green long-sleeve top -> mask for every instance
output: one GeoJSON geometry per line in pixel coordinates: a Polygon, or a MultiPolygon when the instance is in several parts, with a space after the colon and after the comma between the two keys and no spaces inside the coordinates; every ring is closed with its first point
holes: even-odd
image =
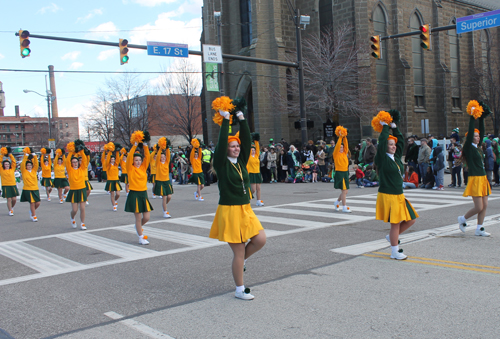
{"type": "Polygon", "coordinates": [[[402,134],[397,127],[393,129],[393,136],[397,138],[396,149],[393,161],[387,154],[387,147],[390,127],[388,125],[384,125],[378,140],[378,149],[374,161],[378,169],[379,183],[379,188],[378,192],[388,194],[398,195],[403,193],[403,187],[402,189],[403,179],[402,175],[404,172],[404,167],[401,159],[403,154],[404,144],[404,139],[402,134]]]}
{"type": "Polygon", "coordinates": [[[472,143],[474,135],[475,124],[475,120],[473,116],[470,116],[469,127],[467,135],[462,151],[462,155],[464,156],[467,163],[468,171],[468,176],[485,176],[486,174],[484,167],[483,157],[477,149],[481,147],[485,129],[484,122],[484,118],[478,118],[479,122],[479,143],[476,148],[472,143]]]}
{"type": "Polygon", "coordinates": [[[247,163],[250,155],[251,143],[251,137],[249,128],[246,120],[240,120],[240,132],[239,137],[241,142],[240,147],[240,153],[237,159],[237,163],[233,165],[227,156],[229,129],[229,119],[223,119],[216,148],[214,153],[213,164],[215,170],[217,174],[219,193],[219,205],[245,205],[250,203],[250,185],[249,176],[247,170],[247,163]],[[241,171],[245,191],[244,193],[241,177],[237,169],[241,171]]]}

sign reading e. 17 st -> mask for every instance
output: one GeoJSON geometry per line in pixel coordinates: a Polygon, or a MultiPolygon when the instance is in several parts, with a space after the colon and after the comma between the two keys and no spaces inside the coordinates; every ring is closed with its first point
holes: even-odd
{"type": "Polygon", "coordinates": [[[496,10],[490,12],[480,13],[464,17],[457,18],[456,25],[456,30],[457,34],[465,33],[468,32],[500,26],[500,10],[496,10]]]}
{"type": "Polygon", "coordinates": [[[160,42],[153,42],[147,41],[147,54],[150,55],[160,56],[179,57],[189,57],[188,46],[187,44],[180,44],[160,42]]]}

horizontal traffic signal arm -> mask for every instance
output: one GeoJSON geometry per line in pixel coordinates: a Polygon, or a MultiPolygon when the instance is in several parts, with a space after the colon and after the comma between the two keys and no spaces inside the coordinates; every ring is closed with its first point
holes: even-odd
{"type": "MultiPolygon", "coordinates": [[[[385,40],[394,39],[410,36],[423,34],[422,33],[419,29],[418,31],[416,31],[394,35],[385,36],[381,37],[381,41],[385,40]]],[[[456,25],[447,25],[449,26],[436,27],[432,27],[430,31],[432,33],[442,31],[452,30],[456,29],[456,25]]]]}
{"type": "MultiPolygon", "coordinates": [[[[236,55],[228,54],[222,54],[222,59],[229,59],[236,60],[259,63],[275,65],[295,68],[299,67],[298,63],[292,62],[288,62],[277,60],[268,59],[251,57],[236,55]]],[[[111,42],[103,41],[80,39],[69,38],[50,36],[30,34],[30,38],[34,38],[52,40],[69,42],[89,44],[108,46],[119,47],[119,42],[115,43],[111,42]]],[[[147,45],[140,45],[128,44],[128,48],[140,49],[147,50],[147,45]]],[[[196,51],[188,50],[189,55],[194,55],[203,56],[203,51],[196,51]]],[[[15,35],[17,36],[20,34],[16,31],[15,35]]]]}

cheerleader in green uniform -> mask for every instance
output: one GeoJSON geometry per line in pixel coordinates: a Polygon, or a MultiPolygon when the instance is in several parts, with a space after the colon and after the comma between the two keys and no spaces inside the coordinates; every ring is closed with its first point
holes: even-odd
{"type": "MultiPolygon", "coordinates": [[[[250,131],[242,112],[236,114],[240,124],[240,138],[229,136],[229,125],[230,113],[222,110],[217,115],[223,116],[218,141],[214,154],[213,163],[218,178],[219,196],[219,202],[215,217],[211,228],[209,237],[228,243],[233,252],[232,271],[236,286],[235,297],[244,300],[250,300],[254,298],[249,289],[245,289],[243,275],[245,268],[245,261],[264,246],[266,242],[266,234],[261,224],[250,205],[250,185],[248,173],[246,168],[250,153],[251,140],[250,131]]],[[[220,121],[217,117],[213,119],[220,121]]]]}
{"type": "Polygon", "coordinates": [[[481,102],[473,100],[468,103],[467,111],[470,115],[469,126],[462,152],[462,156],[468,167],[468,182],[463,195],[465,197],[472,196],[474,207],[468,211],[465,215],[457,217],[460,231],[465,232],[467,225],[466,220],[477,214],[477,227],[475,233],[476,236],[490,237],[490,234],[484,230],[483,224],[488,204],[488,197],[491,193],[491,188],[487,178],[484,164],[483,155],[477,150],[481,148],[485,130],[484,120],[491,112],[488,106],[481,102]],[[479,120],[479,129],[475,129],[475,119],[479,120]]]}
{"type": "Polygon", "coordinates": [[[42,173],[41,186],[45,187],[47,199],[47,201],[51,201],[50,194],[52,190],[53,184],[52,177],[52,161],[50,155],[50,150],[46,149],[47,148],[42,148],[41,151],[42,157],[41,161],[42,173]]]}
{"type": "Polygon", "coordinates": [[[26,147],[24,150],[25,155],[21,164],[21,171],[24,184],[23,189],[21,195],[21,202],[30,202],[30,217],[33,222],[37,222],[36,210],[40,205],[40,199],[38,183],[37,177],[37,173],[39,165],[38,157],[33,153],[29,147],[26,147]]]}

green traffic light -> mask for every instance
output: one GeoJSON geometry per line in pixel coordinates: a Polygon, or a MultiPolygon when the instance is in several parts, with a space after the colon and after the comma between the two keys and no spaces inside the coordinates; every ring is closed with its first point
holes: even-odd
{"type": "Polygon", "coordinates": [[[379,55],[377,53],[373,52],[370,54],[375,58],[379,59],[379,55]]]}
{"type": "Polygon", "coordinates": [[[130,58],[126,55],[122,57],[122,63],[127,63],[129,59],[130,58]]]}
{"type": "Polygon", "coordinates": [[[29,56],[30,52],[31,52],[29,48],[24,48],[22,51],[22,55],[25,56],[29,56]]]}
{"type": "Polygon", "coordinates": [[[420,44],[422,48],[427,49],[429,48],[429,45],[426,43],[423,42],[420,44]]]}

